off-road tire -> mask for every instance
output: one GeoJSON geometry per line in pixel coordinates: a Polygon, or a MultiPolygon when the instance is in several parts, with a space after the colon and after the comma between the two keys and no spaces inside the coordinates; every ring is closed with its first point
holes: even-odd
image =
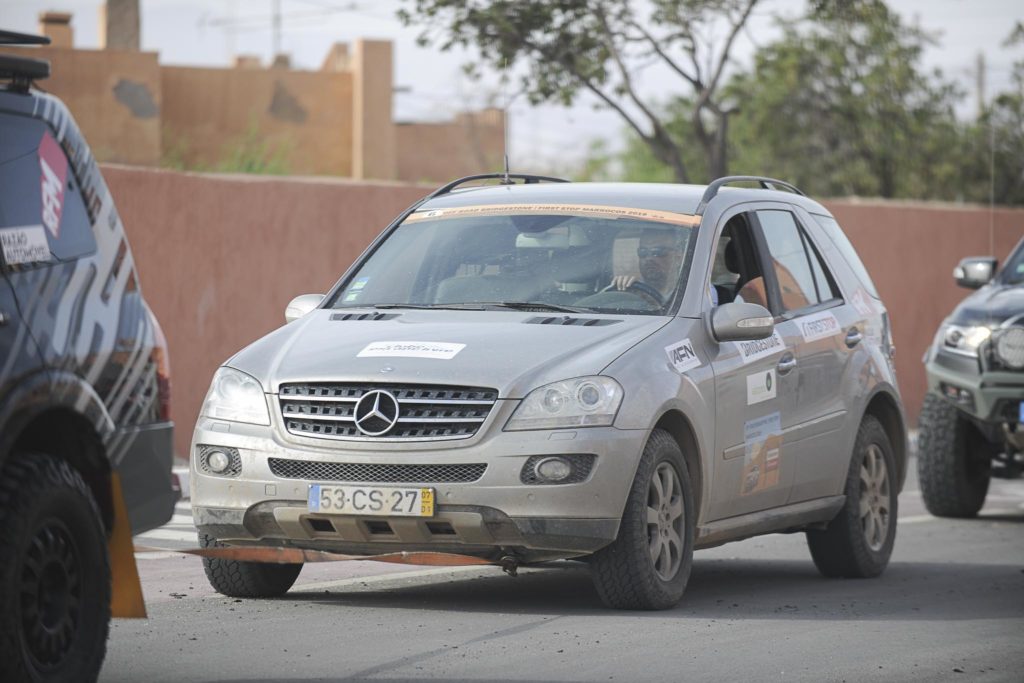
{"type": "Polygon", "coordinates": [[[0,473],[0,681],[96,681],[104,659],[110,618],[111,579],[105,529],[94,497],[78,472],[61,459],[39,454],[21,454],[11,457],[0,473]]]}
{"type": "Polygon", "coordinates": [[[973,428],[952,403],[929,392],[925,397],[920,417],[917,453],[917,469],[920,489],[926,507],[931,514],[942,517],[968,518],[975,517],[984,504],[991,476],[991,458],[986,449],[973,449],[973,428]]]}
{"type": "MultiPolygon", "coordinates": [[[[266,598],[277,597],[286,593],[295,582],[304,564],[281,564],[249,562],[230,560],[202,558],[203,566],[209,582],[216,591],[229,597],[248,598],[266,598]]],[[[199,532],[200,547],[227,547],[209,535],[199,532]]]]}
{"type": "Polygon", "coordinates": [[[808,530],[806,534],[808,545],[814,562],[820,573],[827,577],[868,578],[879,576],[888,564],[895,541],[897,521],[897,477],[892,445],[884,429],[875,417],[867,414],[861,422],[850,461],[844,492],[847,499],[840,511],[824,530],[808,530]],[[861,518],[861,467],[870,450],[877,454],[879,450],[885,466],[888,483],[886,498],[888,505],[884,537],[878,549],[872,549],[867,541],[861,518]]]}
{"type": "Polygon", "coordinates": [[[668,433],[655,429],[646,444],[630,490],[616,540],[592,556],[590,566],[593,582],[604,604],[615,609],[655,610],[673,607],[681,600],[691,572],[694,537],[694,502],[688,470],[678,445],[668,433]],[[675,471],[681,488],[683,511],[683,524],[681,561],[674,577],[666,582],[657,574],[650,554],[647,516],[648,490],[653,474],[661,463],[668,463],[675,471]]]}

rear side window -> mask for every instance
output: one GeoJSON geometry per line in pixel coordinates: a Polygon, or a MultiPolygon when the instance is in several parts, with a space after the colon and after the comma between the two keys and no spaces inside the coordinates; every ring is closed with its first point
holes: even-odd
{"type": "Polygon", "coordinates": [[[783,311],[797,310],[836,298],[831,278],[827,274],[820,257],[799,226],[792,214],[786,211],[767,210],[757,212],[779,289],[783,311]]]}
{"type": "Polygon", "coordinates": [[[816,214],[811,214],[829,237],[854,272],[859,281],[873,297],[879,298],[876,288],[866,268],[859,257],[850,241],[834,218],[816,214]]]}
{"type": "Polygon", "coordinates": [[[91,224],[74,173],[48,125],[36,119],[0,113],[0,179],[0,232],[3,260],[8,266],[22,268],[54,261],[67,261],[95,252],[96,246],[91,224]]]}

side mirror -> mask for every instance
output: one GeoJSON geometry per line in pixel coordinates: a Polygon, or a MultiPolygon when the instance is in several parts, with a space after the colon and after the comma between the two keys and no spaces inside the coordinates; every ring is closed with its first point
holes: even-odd
{"type": "Polygon", "coordinates": [[[730,341],[746,341],[762,339],[770,337],[774,331],[774,320],[770,312],[761,305],[748,303],[734,303],[722,304],[712,311],[711,322],[713,335],[719,342],[730,341]]]}
{"type": "Polygon", "coordinates": [[[318,306],[326,296],[322,294],[305,294],[296,297],[290,301],[286,308],[285,315],[286,323],[289,323],[302,317],[318,306]]]}
{"type": "Polygon", "coordinates": [[[997,260],[991,257],[974,257],[962,259],[953,272],[954,278],[959,286],[970,289],[978,289],[992,280],[996,270],[997,260]]]}

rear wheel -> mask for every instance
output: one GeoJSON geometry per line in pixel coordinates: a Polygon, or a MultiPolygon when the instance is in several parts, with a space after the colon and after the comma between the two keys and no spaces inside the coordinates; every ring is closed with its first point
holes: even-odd
{"type": "Polygon", "coordinates": [[[596,589],[607,606],[622,609],[664,609],[676,605],[682,597],[691,571],[694,529],[693,497],[688,471],[678,445],[669,433],[655,429],[646,445],[626,504],[617,539],[610,545],[594,554],[591,563],[591,572],[596,589]]]}
{"type": "Polygon", "coordinates": [[[811,530],[806,533],[808,543],[815,565],[824,576],[833,577],[868,578],[880,575],[888,564],[895,540],[897,513],[897,494],[893,450],[887,434],[875,417],[867,414],[860,425],[851,459],[845,488],[846,502],[838,514],[824,530],[811,530]]]}
{"type": "Polygon", "coordinates": [[[95,681],[103,663],[109,627],[111,584],[106,534],[96,502],[79,473],[62,460],[46,455],[26,455],[10,460],[0,473],[0,655],[0,681],[95,681]]]}
{"type": "Polygon", "coordinates": [[[919,422],[917,461],[919,484],[926,507],[931,514],[944,517],[968,518],[976,516],[984,503],[991,478],[991,457],[987,443],[977,443],[984,439],[950,402],[929,392],[925,398],[919,422]]]}
{"type": "MultiPolygon", "coordinates": [[[[204,570],[211,586],[218,592],[226,596],[244,598],[266,598],[275,597],[285,594],[295,582],[303,566],[302,564],[279,564],[203,558],[204,570]]],[[[199,533],[200,547],[207,548],[226,546],[207,534],[199,533]]]]}

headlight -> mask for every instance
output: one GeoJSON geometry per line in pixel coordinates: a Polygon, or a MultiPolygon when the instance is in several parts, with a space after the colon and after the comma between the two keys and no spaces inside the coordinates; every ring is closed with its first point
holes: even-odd
{"type": "Polygon", "coordinates": [[[216,419],[262,425],[270,425],[266,399],[262,387],[256,379],[244,373],[229,367],[221,367],[215,374],[201,411],[201,415],[216,419]]]}
{"type": "Polygon", "coordinates": [[[953,324],[946,324],[940,332],[942,348],[952,352],[970,356],[977,357],[979,347],[992,335],[992,330],[984,326],[964,326],[953,324]]]}
{"type": "Polygon", "coordinates": [[[522,401],[504,428],[508,431],[546,429],[573,427],[608,426],[612,424],[622,399],[623,391],[620,385],[612,378],[595,376],[573,379],[549,384],[533,391],[522,401]]]}
{"type": "Polygon", "coordinates": [[[1015,370],[1024,369],[1024,328],[1018,327],[1011,327],[999,332],[994,341],[995,352],[1000,361],[1006,366],[1015,370]]]}

